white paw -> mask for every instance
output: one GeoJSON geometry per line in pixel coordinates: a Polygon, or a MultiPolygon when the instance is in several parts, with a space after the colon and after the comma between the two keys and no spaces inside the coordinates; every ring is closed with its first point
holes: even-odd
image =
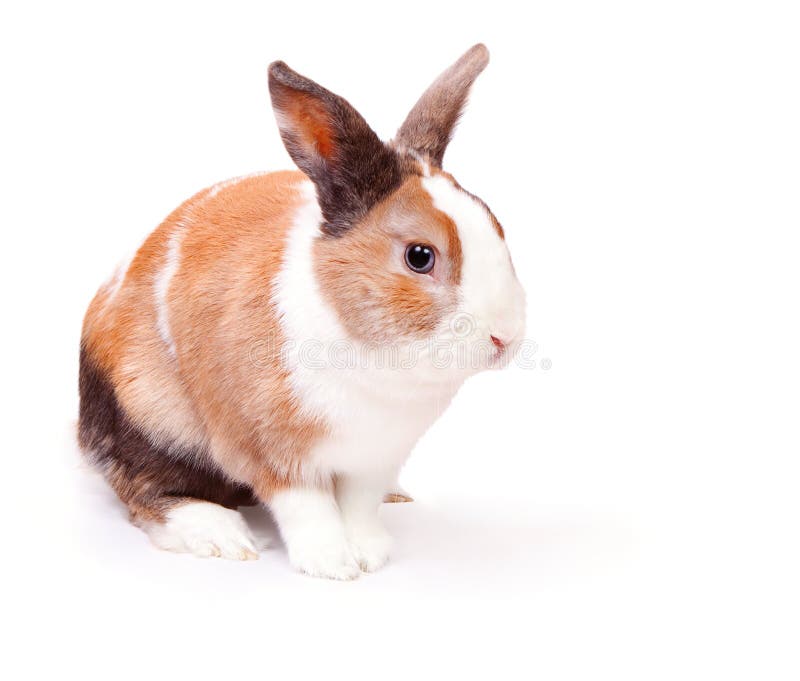
{"type": "Polygon", "coordinates": [[[360,569],[366,572],[372,572],[382,567],[388,561],[392,544],[392,538],[381,526],[366,528],[352,527],[348,528],[348,540],[351,552],[360,569]]]}
{"type": "Polygon", "coordinates": [[[254,560],[258,558],[257,544],[244,519],[239,512],[208,502],[189,502],[176,507],[168,512],[166,521],[162,523],[145,523],[143,528],[157,547],[170,551],[191,553],[203,557],[215,556],[235,560],[254,560]]]}
{"type": "Polygon", "coordinates": [[[313,542],[295,542],[287,548],[290,562],[294,568],[311,576],[341,580],[351,580],[357,578],[360,574],[359,566],[353,558],[345,542],[339,542],[324,544],[313,542]]]}

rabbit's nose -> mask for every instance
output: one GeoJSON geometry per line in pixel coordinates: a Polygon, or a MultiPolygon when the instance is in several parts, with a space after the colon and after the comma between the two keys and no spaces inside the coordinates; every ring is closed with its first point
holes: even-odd
{"type": "Polygon", "coordinates": [[[490,335],[490,339],[493,344],[498,350],[501,354],[505,350],[506,346],[506,342],[494,335],[490,335]]]}

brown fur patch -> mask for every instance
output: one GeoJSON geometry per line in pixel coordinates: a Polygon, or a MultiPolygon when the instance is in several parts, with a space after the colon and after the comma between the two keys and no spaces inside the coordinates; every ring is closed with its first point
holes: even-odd
{"type": "Polygon", "coordinates": [[[204,457],[195,452],[177,451],[169,447],[155,445],[128,417],[117,401],[114,389],[107,375],[97,364],[90,349],[81,345],[79,387],[80,393],[79,442],[93,464],[100,470],[119,497],[128,507],[133,520],[137,522],[153,521],[162,522],[168,510],[191,499],[203,499],[231,508],[257,502],[249,488],[226,479],[218,470],[204,465],[204,457]]]}

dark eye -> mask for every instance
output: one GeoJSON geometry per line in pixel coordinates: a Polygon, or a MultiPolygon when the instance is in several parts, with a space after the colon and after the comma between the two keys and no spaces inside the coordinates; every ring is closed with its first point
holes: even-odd
{"type": "Polygon", "coordinates": [[[406,248],[405,255],[405,261],[408,267],[413,271],[421,274],[425,274],[431,271],[434,265],[435,259],[433,248],[423,244],[411,244],[406,248]]]}

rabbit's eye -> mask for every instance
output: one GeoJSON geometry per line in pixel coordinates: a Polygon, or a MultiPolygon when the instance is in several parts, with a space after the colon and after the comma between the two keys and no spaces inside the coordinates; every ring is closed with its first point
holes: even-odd
{"type": "Polygon", "coordinates": [[[432,270],[435,260],[434,252],[432,248],[423,244],[411,244],[406,248],[405,255],[405,261],[407,266],[413,271],[417,273],[424,274],[428,273],[432,270]]]}

